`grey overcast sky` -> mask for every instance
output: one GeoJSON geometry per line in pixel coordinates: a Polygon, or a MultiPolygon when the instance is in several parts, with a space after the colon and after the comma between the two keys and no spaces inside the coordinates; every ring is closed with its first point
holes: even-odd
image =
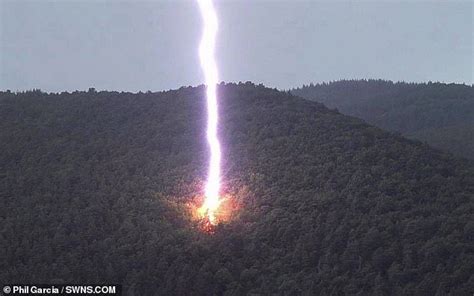
{"type": "MultiPolygon", "coordinates": [[[[377,78],[408,81],[433,81],[473,83],[473,1],[262,1],[238,0],[230,1],[216,0],[220,25],[218,40],[218,61],[221,79],[228,82],[249,81],[283,89],[315,82],[357,78],[377,78]]],[[[93,86],[99,90],[151,91],[171,89],[203,82],[197,51],[201,30],[201,20],[197,4],[193,1],[46,1],[0,0],[0,89],[23,90],[37,88],[47,91],[83,90],[93,86]]]]}

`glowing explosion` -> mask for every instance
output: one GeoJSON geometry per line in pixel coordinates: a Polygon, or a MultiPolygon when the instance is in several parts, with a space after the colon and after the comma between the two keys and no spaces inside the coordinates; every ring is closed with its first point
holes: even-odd
{"type": "Polygon", "coordinates": [[[203,204],[199,210],[200,216],[208,218],[209,222],[213,225],[217,223],[216,214],[220,204],[219,192],[220,188],[220,167],[221,153],[219,140],[217,136],[218,114],[218,107],[216,89],[218,81],[218,74],[216,62],[214,56],[216,36],[218,23],[215,9],[211,0],[198,0],[200,9],[204,23],[204,29],[199,49],[199,53],[201,64],[205,77],[207,89],[206,88],[208,118],[207,127],[207,139],[210,149],[210,158],[208,178],[205,190],[205,199],[203,204]]]}

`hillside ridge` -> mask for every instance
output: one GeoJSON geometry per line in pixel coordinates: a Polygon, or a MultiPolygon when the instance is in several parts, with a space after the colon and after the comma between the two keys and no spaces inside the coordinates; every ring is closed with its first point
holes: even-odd
{"type": "Polygon", "coordinates": [[[321,102],[331,108],[336,108],[343,113],[363,119],[369,123],[387,130],[401,133],[407,137],[424,141],[436,148],[450,152],[459,157],[474,159],[474,89],[472,85],[433,82],[423,83],[391,82],[393,81],[369,79],[370,80],[344,80],[306,85],[292,90],[292,93],[307,99],[321,102]]]}

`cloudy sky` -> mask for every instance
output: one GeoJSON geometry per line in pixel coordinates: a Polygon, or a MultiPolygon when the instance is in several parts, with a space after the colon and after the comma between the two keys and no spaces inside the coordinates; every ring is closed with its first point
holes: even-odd
{"type": "MultiPolygon", "coordinates": [[[[408,81],[433,81],[473,83],[473,1],[262,1],[238,0],[230,1],[216,0],[220,25],[218,40],[218,61],[221,81],[250,81],[284,89],[312,82],[357,78],[378,78],[408,81]]],[[[100,1],[96,0],[78,1],[48,1],[0,0],[0,89],[22,90],[36,88],[48,91],[57,91],[94,88],[101,90],[156,91],[203,83],[203,77],[199,64],[197,49],[201,32],[201,20],[197,4],[193,1],[100,1]]]]}

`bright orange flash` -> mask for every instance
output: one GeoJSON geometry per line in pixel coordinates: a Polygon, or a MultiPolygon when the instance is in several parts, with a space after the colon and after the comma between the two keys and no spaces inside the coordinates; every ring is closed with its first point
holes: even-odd
{"type": "Polygon", "coordinates": [[[218,82],[218,74],[217,67],[214,55],[218,23],[216,12],[212,0],[197,0],[199,5],[204,23],[204,29],[199,49],[200,62],[205,76],[207,90],[206,88],[208,118],[207,127],[207,139],[210,149],[210,159],[208,177],[205,192],[205,199],[203,204],[199,210],[200,216],[208,218],[209,222],[213,225],[217,223],[216,214],[220,204],[219,192],[220,188],[220,170],[221,152],[219,140],[217,135],[218,119],[218,108],[216,87],[218,82]]]}

